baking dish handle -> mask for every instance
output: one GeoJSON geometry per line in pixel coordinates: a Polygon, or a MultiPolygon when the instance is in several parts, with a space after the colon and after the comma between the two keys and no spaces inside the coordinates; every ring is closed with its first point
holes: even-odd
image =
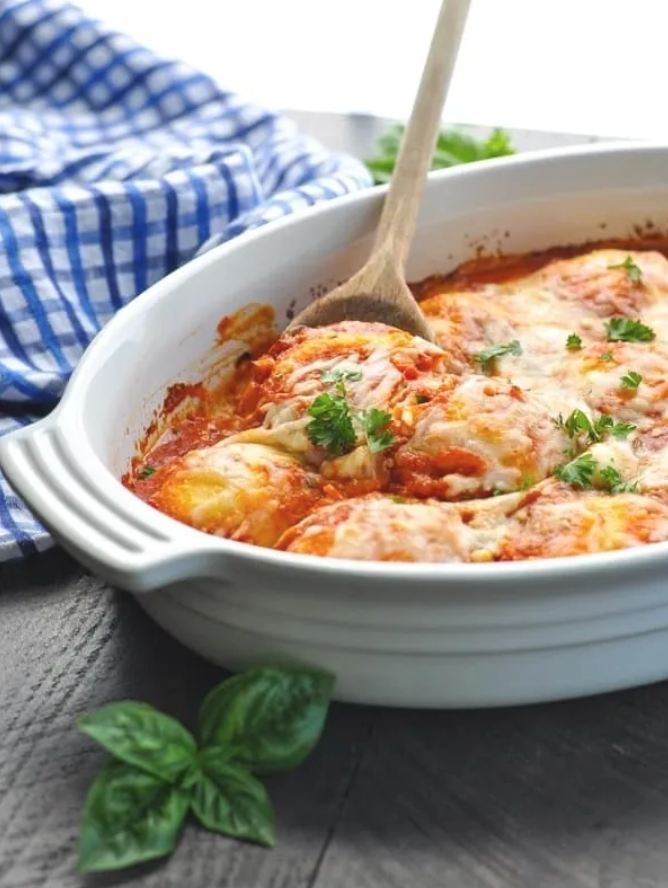
{"type": "Polygon", "coordinates": [[[79,456],[72,449],[65,434],[52,415],[0,439],[0,466],[10,484],[59,543],[85,566],[111,583],[133,592],[146,592],[195,576],[213,576],[224,581],[224,555],[220,550],[218,541],[177,522],[154,510],[117,483],[102,467],[98,470],[88,451],[79,456]]]}

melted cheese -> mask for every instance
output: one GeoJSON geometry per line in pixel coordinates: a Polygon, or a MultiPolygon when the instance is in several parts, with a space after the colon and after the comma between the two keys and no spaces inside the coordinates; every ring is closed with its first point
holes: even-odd
{"type": "Polygon", "coordinates": [[[433,288],[422,306],[437,336],[438,346],[382,324],[345,322],[322,328],[289,330],[256,362],[235,389],[238,399],[223,406],[236,422],[222,443],[192,451],[161,468],[151,484],[151,504],[200,530],[296,553],[366,560],[452,562],[545,558],[624,548],[668,539],[668,260],[656,251],[588,250],[573,258],[548,261],[526,274],[462,286],[433,288]],[[340,453],[330,452],[312,432],[310,408],[320,396],[343,399],[353,426],[354,441],[340,453]],[[629,434],[570,435],[562,421],[576,409],[595,421],[605,415],[634,427],[629,434]],[[612,317],[639,320],[653,328],[657,337],[651,342],[608,342],[607,325],[612,317]],[[558,468],[587,453],[598,469],[579,489],[553,477],[558,468]],[[373,446],[363,419],[371,410],[382,411],[390,439],[386,447],[373,446]],[[480,352],[516,340],[520,347],[485,364],[480,352]],[[643,377],[638,388],[624,387],[621,379],[632,372],[643,377]],[[583,347],[570,351],[565,343],[570,333],[581,337],[583,347]],[[640,282],[623,267],[629,257],[642,273],[640,282]]]}
{"type": "MultiPolygon", "coordinates": [[[[410,423],[417,407],[417,396],[431,398],[455,382],[448,371],[449,357],[445,351],[419,338],[381,324],[343,322],[325,328],[311,329],[302,328],[285,336],[258,364],[259,383],[256,388],[255,427],[241,434],[237,440],[259,442],[283,448],[318,466],[328,459],[328,455],[310,440],[307,429],[311,419],[307,411],[319,395],[345,396],[352,415],[372,409],[389,412],[410,423]]],[[[358,478],[377,474],[377,461],[370,459],[361,430],[357,442],[363,452],[350,459],[338,460],[322,470],[327,477],[351,477],[351,463],[359,467],[358,478]]]]}
{"type": "Polygon", "coordinates": [[[482,548],[474,532],[464,524],[458,511],[451,505],[442,503],[398,502],[384,496],[372,496],[366,498],[354,499],[321,508],[285,534],[278,546],[291,552],[360,560],[423,562],[462,561],[470,560],[471,553],[482,548]]]}
{"type": "Polygon", "coordinates": [[[562,360],[552,373],[552,377],[560,387],[576,391],[591,411],[610,414],[619,420],[637,425],[641,429],[651,429],[656,421],[668,414],[668,345],[660,342],[641,343],[633,342],[607,342],[588,346],[562,360]],[[636,390],[627,388],[622,384],[622,378],[632,372],[639,373],[643,380],[636,390]]]}
{"type": "Polygon", "coordinates": [[[193,451],[171,465],[157,493],[151,501],[156,508],[187,524],[209,533],[271,547],[286,529],[300,519],[321,500],[317,477],[310,474],[298,461],[281,451],[255,444],[224,443],[193,451]]]}
{"type": "Polygon", "coordinates": [[[502,533],[496,555],[502,560],[509,560],[560,557],[620,549],[668,539],[668,507],[652,498],[633,494],[611,495],[587,491],[576,492],[562,485],[555,485],[515,512],[502,533]]]}
{"type": "Polygon", "coordinates": [[[570,413],[571,403],[557,394],[550,404],[543,396],[524,391],[504,380],[470,375],[463,378],[455,390],[437,399],[424,410],[408,443],[397,452],[396,463],[401,480],[413,486],[417,484],[421,493],[448,499],[518,490],[524,483],[536,484],[563,462],[569,440],[564,431],[555,426],[554,417],[560,412],[570,413]]]}

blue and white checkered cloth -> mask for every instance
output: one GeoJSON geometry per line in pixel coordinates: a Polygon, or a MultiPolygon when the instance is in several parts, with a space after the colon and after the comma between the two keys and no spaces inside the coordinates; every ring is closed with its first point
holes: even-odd
{"type": "MultiPolygon", "coordinates": [[[[192,258],[203,245],[221,242],[274,219],[372,184],[365,167],[354,158],[331,154],[284,117],[244,102],[185,64],[160,59],[124,35],[109,30],[73,6],[54,0],[0,0],[0,435],[33,421],[55,406],[72,371],[88,343],[116,311],[156,281],[192,258]]],[[[0,476],[0,562],[48,548],[52,541],[0,476]]]]}

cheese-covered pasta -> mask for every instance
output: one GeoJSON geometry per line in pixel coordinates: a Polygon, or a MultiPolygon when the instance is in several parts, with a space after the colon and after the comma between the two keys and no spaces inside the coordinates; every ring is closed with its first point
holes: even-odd
{"type": "Polygon", "coordinates": [[[289,328],[259,356],[242,360],[225,390],[210,393],[199,411],[175,421],[135,461],[124,482],[155,508],[204,532],[301,555],[362,560],[418,562],[487,562],[560,557],[632,547],[668,539],[668,259],[655,249],[603,247],[463,267],[446,278],[432,278],[418,287],[422,308],[436,335],[437,345],[383,324],[347,321],[317,329],[289,328]]]}

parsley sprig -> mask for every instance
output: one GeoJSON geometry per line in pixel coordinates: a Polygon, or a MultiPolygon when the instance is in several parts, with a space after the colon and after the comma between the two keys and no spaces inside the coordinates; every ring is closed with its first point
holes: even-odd
{"type": "Polygon", "coordinates": [[[597,489],[606,491],[612,494],[627,492],[635,492],[637,488],[637,482],[626,482],[616,468],[611,465],[601,466],[594,458],[592,454],[587,453],[556,469],[554,475],[560,480],[578,489],[597,489]]]}
{"type": "Polygon", "coordinates": [[[494,344],[472,355],[473,359],[479,364],[483,372],[487,374],[491,373],[496,365],[497,359],[506,355],[521,356],[523,353],[519,340],[514,340],[505,344],[494,344]]]}
{"type": "Polygon", "coordinates": [[[335,382],[335,393],[324,392],[316,397],[306,412],[312,417],[306,428],[309,439],[317,446],[323,447],[333,456],[339,456],[354,448],[358,438],[358,430],[363,435],[371,453],[377,453],[391,446],[397,438],[389,427],[391,416],[389,412],[373,408],[362,411],[352,411],[345,388],[344,379],[355,381],[361,378],[361,371],[348,371],[342,369],[338,371],[328,371],[328,377],[323,373],[320,378],[327,382],[335,382]]]}
{"type": "Polygon", "coordinates": [[[338,393],[333,395],[325,391],[316,397],[308,409],[308,413],[312,418],[307,427],[307,433],[312,443],[324,448],[334,456],[341,455],[353,447],[357,439],[357,435],[353,422],[353,418],[348,400],[345,394],[338,393]]]}
{"type": "Polygon", "coordinates": [[[642,283],[642,272],[638,265],[634,261],[632,257],[629,254],[624,261],[620,263],[609,265],[608,268],[613,269],[621,269],[625,270],[629,279],[634,283],[642,283]]]}
{"type": "Polygon", "coordinates": [[[574,351],[581,350],[583,346],[583,342],[580,336],[574,333],[572,333],[567,336],[566,345],[567,350],[574,351]]]}
{"type": "Polygon", "coordinates": [[[622,387],[626,389],[633,390],[637,389],[642,381],[642,375],[634,371],[630,371],[630,372],[622,376],[620,382],[622,387]]]}
{"type": "Polygon", "coordinates": [[[350,381],[352,382],[361,380],[363,375],[361,370],[357,368],[337,367],[321,372],[321,380],[325,383],[336,383],[350,381]]]}
{"type": "Polygon", "coordinates": [[[607,322],[606,327],[607,341],[644,342],[649,342],[654,340],[656,336],[654,330],[637,319],[632,319],[621,317],[614,317],[607,322]]]}
{"type": "Polygon", "coordinates": [[[638,488],[638,482],[625,482],[618,470],[613,465],[608,465],[603,467],[599,468],[598,475],[601,482],[600,486],[613,494],[628,492],[636,492],[638,488]]]}
{"type": "Polygon", "coordinates": [[[574,487],[584,489],[592,486],[593,479],[596,468],[596,462],[591,454],[583,454],[572,461],[564,465],[557,468],[554,473],[558,479],[574,487]]]}
{"type": "Polygon", "coordinates": [[[375,408],[371,408],[357,414],[358,420],[365,435],[368,447],[371,453],[377,453],[391,446],[395,440],[395,435],[388,427],[391,417],[389,413],[375,408]]]}
{"type": "Polygon", "coordinates": [[[574,409],[565,420],[561,414],[553,421],[556,426],[566,432],[572,440],[582,435],[588,445],[602,441],[609,434],[617,438],[627,438],[637,427],[629,423],[617,422],[609,415],[603,414],[593,421],[582,410],[574,409]]]}

